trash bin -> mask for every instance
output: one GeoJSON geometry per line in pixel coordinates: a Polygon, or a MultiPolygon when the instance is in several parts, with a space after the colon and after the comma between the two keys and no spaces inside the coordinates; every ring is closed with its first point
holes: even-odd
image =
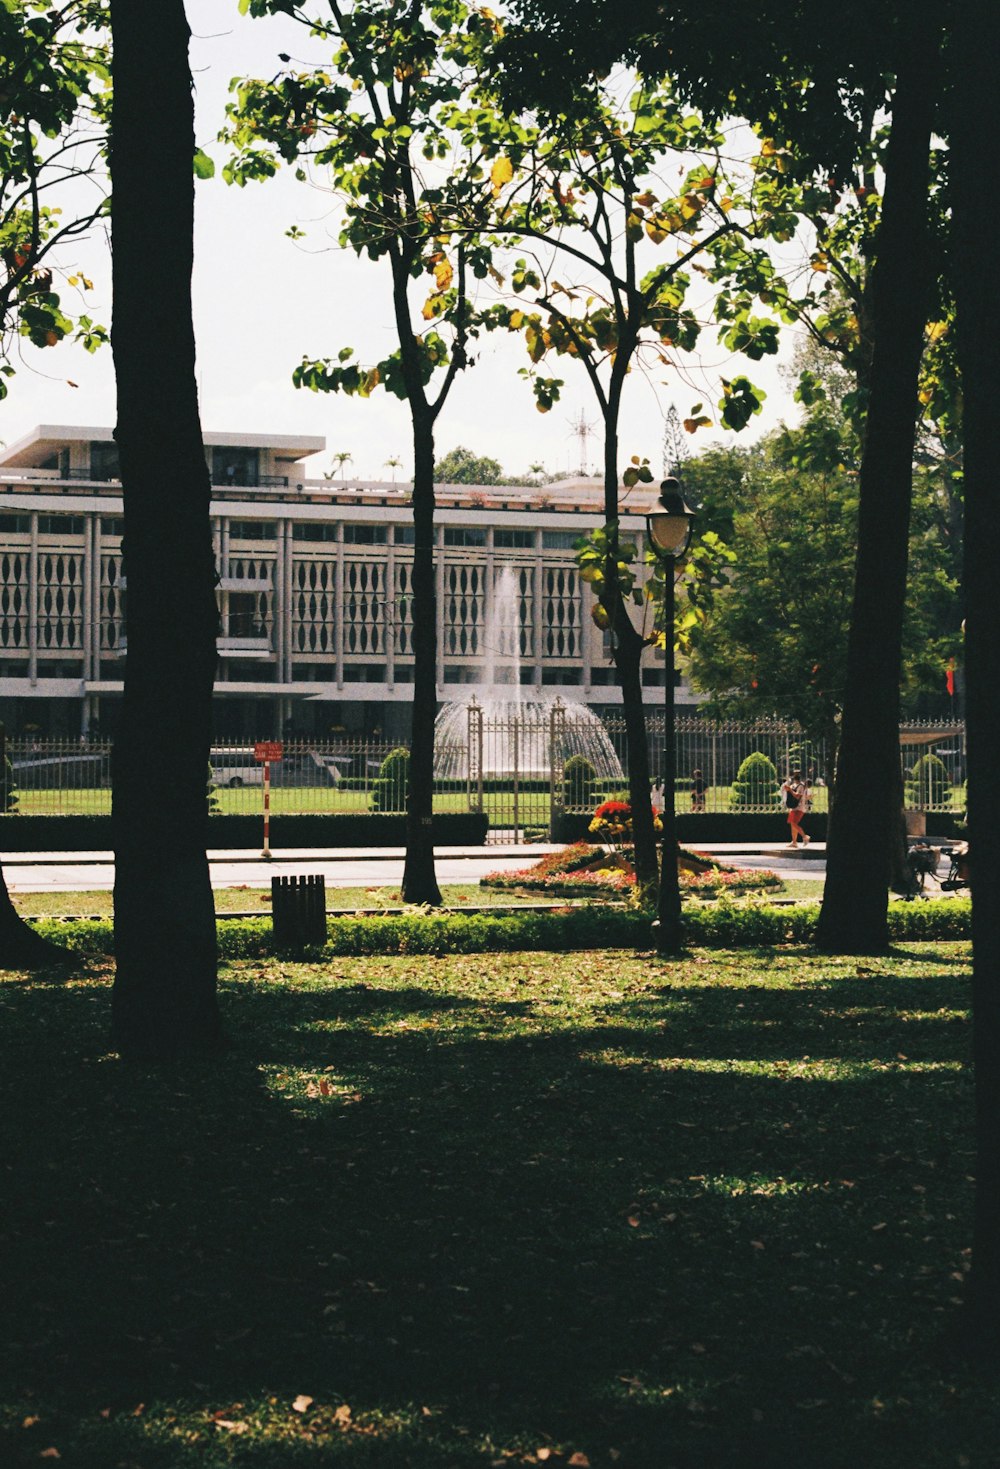
{"type": "Polygon", "coordinates": [[[327,936],[325,878],[321,875],[305,876],[274,876],[271,883],[273,935],[277,946],[298,947],[324,944],[327,936]]]}

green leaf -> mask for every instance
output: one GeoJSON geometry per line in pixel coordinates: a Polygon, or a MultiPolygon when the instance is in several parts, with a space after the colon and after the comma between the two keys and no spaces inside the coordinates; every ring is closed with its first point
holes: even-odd
{"type": "Polygon", "coordinates": [[[195,151],[193,159],[193,171],[196,178],[203,179],[208,179],[213,177],[215,173],[215,162],[200,148],[195,151]]]}

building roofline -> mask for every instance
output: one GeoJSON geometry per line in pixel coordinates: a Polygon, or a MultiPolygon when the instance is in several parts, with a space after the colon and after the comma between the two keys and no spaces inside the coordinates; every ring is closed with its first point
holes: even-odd
{"type": "MultiPolygon", "coordinates": [[[[83,425],[57,425],[41,424],[0,452],[0,466],[19,467],[32,467],[30,461],[68,445],[94,441],[109,442],[113,436],[113,430],[107,426],[83,425]]],[[[275,450],[279,455],[287,456],[290,462],[298,462],[326,449],[325,436],[217,432],[203,431],[203,440],[207,447],[244,447],[275,450]]]]}

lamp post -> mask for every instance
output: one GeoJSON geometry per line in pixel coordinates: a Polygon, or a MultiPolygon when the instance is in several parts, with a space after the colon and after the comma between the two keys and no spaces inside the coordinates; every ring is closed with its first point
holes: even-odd
{"type": "Polygon", "coordinates": [[[651,511],[646,517],[648,543],[662,568],[664,576],[664,599],[663,616],[665,647],[664,753],[662,774],[664,794],[662,821],[662,849],[657,918],[653,925],[655,947],[659,954],[676,954],[681,947],[680,892],[678,877],[675,796],[676,777],[674,660],[675,622],[675,565],[688,549],[695,512],[686,504],[678,480],[670,476],[661,483],[658,509],[651,511]]]}

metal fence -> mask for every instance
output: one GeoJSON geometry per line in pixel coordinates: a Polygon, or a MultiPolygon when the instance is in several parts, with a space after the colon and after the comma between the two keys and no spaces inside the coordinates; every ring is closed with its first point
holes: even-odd
{"type": "MultiPolygon", "coordinates": [[[[627,796],[627,757],[623,719],[599,719],[587,710],[555,700],[551,705],[533,705],[518,717],[492,718],[472,700],[465,721],[451,722],[447,738],[436,747],[435,811],[485,810],[489,818],[491,840],[517,841],[548,836],[560,812],[590,810],[603,799],[627,796]]],[[[759,812],[779,809],[778,782],[797,767],[811,780],[814,810],[826,810],[833,755],[823,742],[811,740],[795,725],[779,721],[715,723],[684,716],[676,724],[676,811],[759,812]],[[704,789],[701,800],[692,799],[696,772],[704,789]]],[[[399,775],[382,769],[393,746],[382,741],[344,740],[329,742],[285,741],[283,759],[271,766],[271,813],[401,811],[406,796],[399,775]]],[[[107,814],[111,804],[111,745],[107,742],[7,739],[6,749],[13,773],[13,790],[5,799],[9,814],[107,814]]],[[[965,807],[966,745],[963,723],[909,723],[900,728],[900,750],[907,806],[913,809],[961,812],[965,807]]],[[[206,775],[206,792],[212,811],[256,815],[262,808],[263,768],[254,758],[254,741],[214,745],[206,775]]],[[[664,729],[662,715],[647,719],[651,772],[656,783],[663,759],[664,729]]]]}

